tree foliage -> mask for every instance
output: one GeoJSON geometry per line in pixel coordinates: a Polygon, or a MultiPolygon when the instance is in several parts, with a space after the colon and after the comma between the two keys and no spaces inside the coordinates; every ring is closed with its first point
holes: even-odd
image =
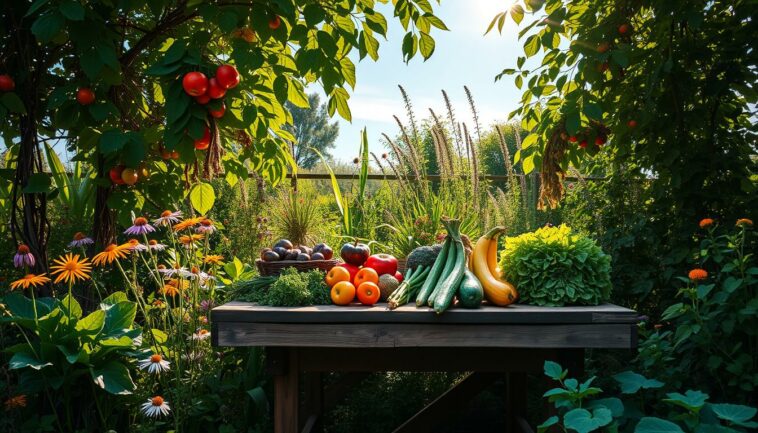
{"type": "Polygon", "coordinates": [[[313,167],[320,159],[313,149],[317,150],[322,156],[331,158],[330,150],[334,148],[334,143],[339,133],[339,126],[336,122],[330,123],[326,105],[321,103],[319,96],[315,93],[308,95],[309,107],[298,107],[290,103],[286,104],[288,109],[292,113],[293,121],[290,130],[295,138],[291,145],[292,149],[292,155],[297,166],[308,169],[313,167]]]}

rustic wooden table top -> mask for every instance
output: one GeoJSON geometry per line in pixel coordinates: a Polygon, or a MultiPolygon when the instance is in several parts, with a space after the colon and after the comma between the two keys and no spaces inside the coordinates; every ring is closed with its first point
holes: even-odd
{"type": "Polygon", "coordinates": [[[517,304],[505,308],[485,305],[478,309],[452,308],[441,315],[434,314],[430,309],[406,305],[389,312],[384,303],[370,307],[357,305],[345,306],[272,307],[242,302],[231,302],[212,310],[213,343],[220,346],[263,346],[373,348],[424,347],[505,347],[538,348],[636,348],[636,325],[639,316],[635,311],[611,304],[594,306],[546,307],[517,304]]]}

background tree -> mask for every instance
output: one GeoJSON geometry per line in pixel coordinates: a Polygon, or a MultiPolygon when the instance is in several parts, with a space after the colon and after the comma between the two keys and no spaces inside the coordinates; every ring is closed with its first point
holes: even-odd
{"type": "MultiPolygon", "coordinates": [[[[225,1],[194,2],[169,0],[83,3],[77,0],[45,1],[10,0],[4,3],[0,17],[0,74],[3,78],[0,95],[0,131],[12,157],[2,175],[12,184],[10,225],[14,241],[28,244],[38,260],[36,272],[46,271],[45,253],[49,226],[46,216],[47,199],[61,188],[43,169],[42,143],[57,139],[64,140],[76,159],[94,168],[93,182],[97,187],[93,229],[98,244],[110,243],[115,237],[115,216],[127,223],[131,212],[160,211],[187,199],[199,214],[209,211],[215,199],[214,188],[206,181],[221,172],[232,185],[253,170],[274,183],[283,179],[293,162],[286,143],[295,139],[285,127],[293,120],[283,103],[306,106],[305,85],[317,82],[328,97],[327,111],[351,119],[347,88],[357,84],[352,53],[357,49],[359,58],[378,59],[378,36],[386,36],[387,19],[374,9],[375,0],[321,2],[313,0],[225,1]],[[236,88],[216,92],[210,101],[192,98],[183,87],[183,79],[189,72],[200,72],[211,78],[224,62],[235,66],[242,80],[236,88]],[[125,168],[131,184],[120,185],[125,168]]],[[[407,31],[401,50],[408,61],[418,53],[427,59],[434,50],[431,28],[446,29],[427,0],[393,2],[393,14],[407,31]]]]}
{"type": "Polygon", "coordinates": [[[339,126],[336,122],[330,123],[326,104],[321,104],[318,94],[308,94],[309,107],[302,108],[290,103],[286,104],[293,117],[292,125],[288,127],[295,139],[291,144],[292,155],[297,166],[308,169],[312,168],[321,158],[311,149],[315,149],[325,157],[331,158],[330,149],[335,148],[335,141],[339,133],[339,126]]]}

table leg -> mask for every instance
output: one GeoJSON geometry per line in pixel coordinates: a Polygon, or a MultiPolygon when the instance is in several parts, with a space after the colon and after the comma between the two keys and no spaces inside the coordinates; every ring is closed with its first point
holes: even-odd
{"type": "Polygon", "coordinates": [[[297,350],[293,348],[287,348],[283,352],[284,361],[287,363],[280,373],[274,376],[274,429],[275,433],[297,433],[299,426],[298,412],[299,408],[299,389],[298,385],[299,379],[299,365],[297,357],[297,350]]]}
{"type": "Polygon", "coordinates": [[[527,373],[521,372],[509,372],[506,377],[506,394],[505,398],[506,416],[506,433],[516,433],[521,431],[517,418],[526,416],[527,402],[527,373]]]}
{"type": "Polygon", "coordinates": [[[323,418],[323,385],[321,372],[306,372],[304,375],[304,392],[303,409],[301,418],[302,426],[301,432],[311,432],[320,431],[322,427],[323,418]]]}

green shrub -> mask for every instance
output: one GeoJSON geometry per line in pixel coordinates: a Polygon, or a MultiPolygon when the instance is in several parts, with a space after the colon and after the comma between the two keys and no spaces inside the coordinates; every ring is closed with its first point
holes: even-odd
{"type": "Polygon", "coordinates": [[[506,248],[501,254],[501,264],[506,279],[516,285],[522,301],[537,305],[559,306],[569,304],[598,304],[608,299],[611,291],[610,274],[610,259],[592,239],[574,232],[566,224],[556,227],[544,227],[532,232],[515,237],[506,237],[506,248]]]}

